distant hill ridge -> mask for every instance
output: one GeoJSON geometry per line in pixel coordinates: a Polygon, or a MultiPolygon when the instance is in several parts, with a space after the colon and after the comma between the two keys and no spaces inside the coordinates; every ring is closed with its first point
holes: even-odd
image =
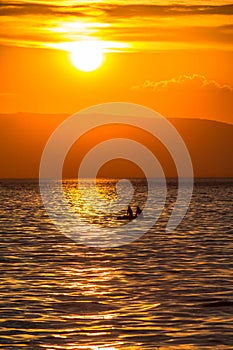
{"type": "MultiPolygon", "coordinates": [[[[0,178],[34,178],[38,177],[40,160],[46,142],[51,134],[59,124],[69,116],[68,114],[46,114],[24,113],[19,113],[15,114],[0,114],[0,122],[1,134],[0,141],[1,157],[0,178]]],[[[192,159],[195,177],[233,177],[233,124],[228,124],[221,122],[202,119],[184,118],[168,118],[170,122],[174,125],[186,144],[192,159]]]]}

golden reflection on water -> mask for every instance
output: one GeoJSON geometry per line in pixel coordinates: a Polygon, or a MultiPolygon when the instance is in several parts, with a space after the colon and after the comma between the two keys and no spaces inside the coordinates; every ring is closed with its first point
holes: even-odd
{"type": "MultiPolygon", "coordinates": [[[[214,349],[228,350],[232,344],[232,272],[230,268],[232,261],[232,231],[228,230],[232,222],[232,209],[226,203],[232,201],[232,185],[227,189],[220,186],[213,194],[213,186],[201,188],[195,194],[186,221],[177,231],[171,234],[155,228],[152,232],[129,246],[113,249],[93,249],[78,244],[59,234],[46,216],[34,185],[7,185],[3,192],[2,220],[4,227],[1,237],[1,250],[0,269],[2,281],[0,285],[1,329],[1,340],[3,349],[43,348],[50,350],[111,350],[141,350],[145,349],[174,350],[209,350],[214,349]],[[216,215],[221,229],[208,232],[206,227],[210,227],[216,215]],[[212,205],[212,210],[208,213],[199,203],[208,200],[212,205]],[[217,205],[221,208],[220,212],[216,211],[217,205]],[[226,225],[224,230],[222,216],[226,225]]],[[[67,186],[67,194],[76,196],[77,190],[75,184],[67,186]]],[[[171,191],[172,199],[176,189],[171,191]]]]}
{"type": "MultiPolygon", "coordinates": [[[[110,344],[106,344],[105,346],[93,345],[88,346],[76,345],[72,344],[67,346],[68,347],[61,347],[62,349],[71,350],[119,350],[124,346],[124,350],[138,350],[142,349],[139,343],[138,346],[126,346],[125,347],[123,342],[120,342],[113,346],[110,344]]],[[[183,344],[185,345],[178,345],[178,344],[174,346],[173,345],[169,346],[156,346],[155,349],[162,350],[199,350],[199,348],[195,346],[191,345],[183,344]]],[[[50,347],[46,348],[49,349],[53,350],[54,348],[50,347]]],[[[59,346],[55,348],[59,350],[59,346]]],[[[217,348],[221,350],[221,347],[217,348]]]]}
{"type": "Polygon", "coordinates": [[[141,180],[133,179],[131,182],[131,189],[128,183],[124,181],[120,183],[120,197],[117,191],[118,180],[114,179],[84,179],[78,182],[75,180],[67,180],[63,182],[63,187],[64,195],[71,210],[77,214],[78,214],[82,221],[83,226],[86,223],[102,228],[107,227],[117,228],[122,225],[123,231],[126,223],[116,219],[119,216],[126,215],[128,205],[130,204],[135,214],[137,205],[142,209],[144,208],[147,198],[147,184],[145,183],[142,188],[141,180]]]}
{"type": "MultiPolygon", "coordinates": [[[[107,339],[115,329],[115,324],[122,313],[128,318],[132,313],[142,313],[140,317],[138,314],[138,319],[147,321],[151,318],[146,314],[150,310],[156,309],[161,303],[150,303],[147,301],[136,300],[133,296],[125,303],[126,299],[124,293],[121,295],[116,295],[113,291],[121,286],[124,290],[127,281],[120,268],[94,266],[80,267],[73,265],[67,267],[62,272],[64,279],[58,283],[70,290],[67,300],[72,297],[72,302],[67,302],[59,319],[69,322],[73,322],[77,323],[77,330],[66,328],[66,334],[61,334],[60,329],[52,335],[57,339],[64,339],[69,340],[69,334],[76,333],[78,329],[79,322],[89,321],[90,325],[87,324],[78,335],[90,338],[90,346],[79,345],[78,340],[60,348],[76,350],[75,349],[106,350],[111,349],[120,350],[121,348],[133,350],[140,349],[140,345],[127,347],[124,335],[118,335],[118,341],[110,342],[106,344],[107,339]],[[91,343],[102,343],[104,339],[105,345],[91,345],[91,343]],[[97,320],[100,323],[96,325],[97,320]]],[[[139,326],[124,325],[124,330],[128,332],[141,332],[142,328],[139,326]]],[[[48,344],[45,349],[54,349],[52,345],[48,344]]],[[[58,345],[55,349],[59,349],[58,345]]],[[[53,299],[56,300],[56,295],[53,299]]],[[[144,327],[145,331],[148,328],[144,327]]]]}
{"type": "Polygon", "coordinates": [[[183,350],[201,350],[197,347],[192,345],[183,344],[185,345],[182,344],[182,345],[177,344],[176,346],[162,346],[157,349],[162,350],[178,350],[176,349],[183,350]]]}
{"type": "MultiPolygon", "coordinates": [[[[63,347],[56,346],[56,349],[75,350],[120,350],[122,345],[124,345],[124,343],[122,342],[117,342],[114,346],[110,344],[109,345],[107,344],[103,346],[101,345],[93,345],[87,346],[72,344],[68,345],[65,347],[61,346],[63,347]]],[[[124,347],[124,349],[129,350],[139,350],[138,347],[132,346],[134,347],[124,347]]],[[[46,349],[55,350],[54,347],[46,346],[46,349]]],[[[44,347],[43,344],[42,347],[44,347]]]]}
{"type": "Polygon", "coordinates": [[[95,180],[89,179],[85,179],[81,181],[81,185],[74,181],[70,180],[63,183],[64,193],[70,205],[75,206],[76,211],[81,207],[85,206],[90,207],[91,204],[98,204],[98,199],[102,199],[108,201],[114,200],[117,198],[116,185],[116,181],[113,180],[109,181],[99,179],[96,183],[95,180]]]}
{"type": "Polygon", "coordinates": [[[111,216],[106,216],[106,207],[111,207],[111,206],[117,198],[116,187],[116,182],[112,180],[110,181],[98,179],[96,183],[91,179],[86,179],[82,181],[81,185],[74,181],[70,180],[63,183],[64,194],[67,201],[73,211],[79,214],[82,218],[88,222],[91,222],[95,224],[101,224],[109,222],[119,224],[113,220],[111,216]]]}

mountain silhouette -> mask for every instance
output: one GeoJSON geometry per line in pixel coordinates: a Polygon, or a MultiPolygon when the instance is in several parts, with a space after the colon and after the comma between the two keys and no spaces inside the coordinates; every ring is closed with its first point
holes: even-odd
{"type": "MultiPolygon", "coordinates": [[[[20,113],[16,114],[0,114],[1,136],[0,140],[1,158],[0,178],[37,178],[39,174],[40,159],[44,148],[49,137],[59,124],[66,119],[67,115],[44,115],[28,113],[20,113]]],[[[182,137],[189,151],[192,160],[195,177],[233,177],[233,164],[232,160],[233,142],[233,125],[210,120],[183,118],[170,118],[169,120],[175,127],[182,137]]],[[[158,140],[154,140],[150,135],[139,131],[135,132],[129,128],[125,130],[120,126],[113,129],[108,128],[95,130],[85,135],[80,139],[79,143],[74,145],[68,154],[64,164],[64,169],[63,173],[65,178],[77,177],[77,168],[85,153],[98,143],[109,138],[120,137],[135,137],[136,141],[143,143],[154,153],[160,162],[164,170],[166,176],[171,177],[176,176],[176,169],[171,157],[165,148],[158,140]]],[[[144,175],[139,168],[127,161],[118,159],[107,165],[100,171],[99,176],[104,177],[140,177],[144,175]]]]}

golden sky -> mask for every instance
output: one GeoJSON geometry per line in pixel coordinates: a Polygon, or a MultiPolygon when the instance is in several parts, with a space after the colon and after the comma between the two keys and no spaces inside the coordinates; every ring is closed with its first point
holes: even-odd
{"type": "Polygon", "coordinates": [[[167,117],[192,117],[212,119],[233,123],[233,71],[232,67],[233,57],[233,5],[230,0],[174,1],[129,1],[23,1],[19,0],[9,1],[2,0],[0,6],[1,25],[0,30],[0,73],[1,77],[0,96],[0,113],[32,112],[43,113],[73,113],[85,107],[98,103],[117,101],[124,101],[142,104],[151,107],[167,117]],[[71,63],[69,51],[75,43],[84,40],[98,41],[105,54],[103,65],[95,71],[87,73],[77,70],[71,63]]]}

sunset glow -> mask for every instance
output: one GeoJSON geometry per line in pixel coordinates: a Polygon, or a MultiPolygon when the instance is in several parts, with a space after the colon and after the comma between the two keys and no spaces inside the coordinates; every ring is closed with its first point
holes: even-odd
{"type": "Polygon", "coordinates": [[[233,349],[233,292],[232,250],[233,216],[232,205],[233,181],[233,0],[1,0],[0,5],[0,160],[0,238],[1,252],[0,261],[1,349],[126,350],[166,350],[233,349]]]}
{"type": "MultiPolygon", "coordinates": [[[[203,119],[233,124],[233,71],[232,67],[233,57],[233,6],[231,0],[211,0],[189,1],[178,0],[174,3],[166,0],[156,1],[129,0],[99,1],[42,1],[32,0],[26,1],[19,0],[14,2],[4,1],[0,7],[0,13],[2,21],[0,28],[0,72],[1,76],[0,97],[0,113],[7,115],[11,113],[15,114],[14,119],[18,120],[18,113],[41,113],[47,116],[41,124],[42,135],[52,125],[51,114],[70,115],[89,106],[109,102],[129,102],[143,105],[157,111],[167,118],[180,118],[203,119]]],[[[16,135],[29,125],[22,117],[18,123],[12,123],[10,129],[16,141],[16,135]]]]}
{"type": "Polygon", "coordinates": [[[114,41],[130,44],[132,53],[135,49],[140,52],[158,50],[193,48],[231,49],[231,39],[232,9],[231,0],[216,1],[212,0],[187,2],[178,0],[173,4],[167,1],[123,1],[115,0],[114,2],[100,1],[97,6],[95,1],[31,1],[27,2],[21,1],[13,3],[7,0],[0,10],[5,22],[1,27],[0,32],[3,44],[30,47],[46,47],[52,43],[74,42],[82,40],[84,36],[95,37],[105,41],[114,41]]]}

